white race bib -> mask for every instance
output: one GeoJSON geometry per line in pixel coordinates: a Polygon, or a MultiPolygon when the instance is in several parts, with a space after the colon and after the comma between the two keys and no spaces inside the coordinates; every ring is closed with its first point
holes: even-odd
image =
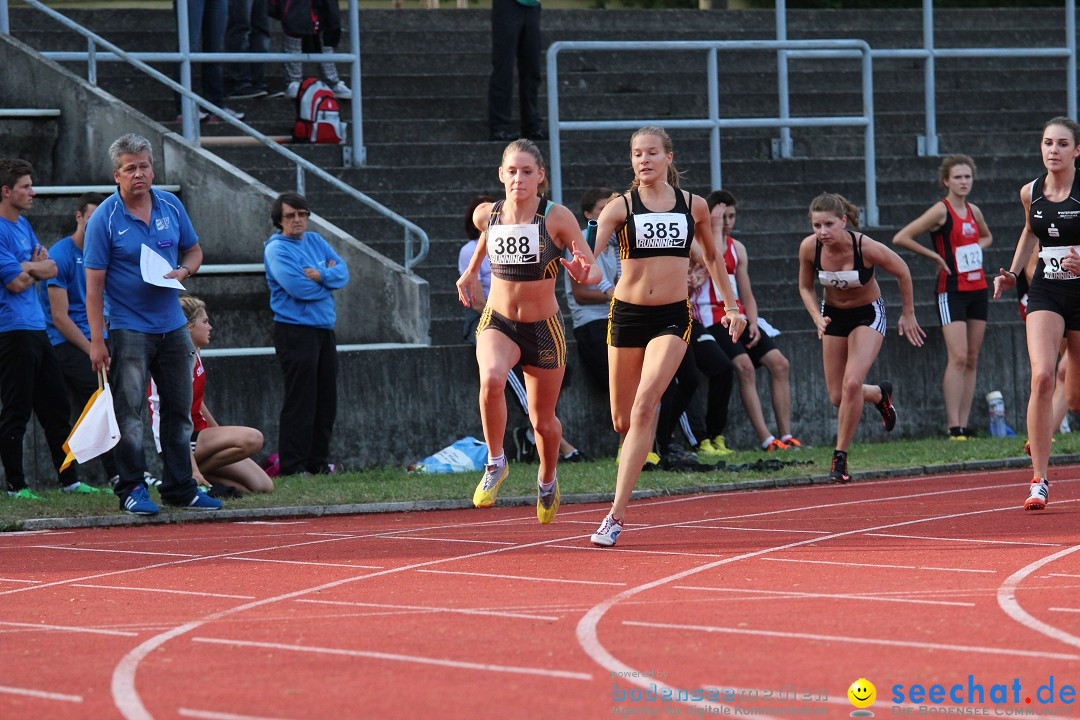
{"type": "Polygon", "coordinates": [[[862,287],[858,271],[854,270],[836,271],[826,271],[822,270],[818,272],[819,281],[823,286],[832,287],[841,290],[847,290],[862,287]]]}
{"type": "Polygon", "coordinates": [[[640,249],[657,249],[676,248],[683,249],[687,247],[688,234],[687,219],[684,214],[676,213],[650,213],[642,215],[634,215],[636,247],[640,249]]]}
{"type": "Polygon", "coordinates": [[[507,225],[489,225],[487,232],[487,247],[490,263],[503,265],[514,264],[534,264],[539,262],[540,252],[539,226],[535,224],[511,224],[507,225]]]}
{"type": "Polygon", "coordinates": [[[983,252],[981,247],[976,243],[956,247],[955,252],[955,258],[957,271],[962,274],[982,270],[983,256],[983,252]]]}
{"type": "Polygon", "coordinates": [[[1076,275],[1062,267],[1062,262],[1072,248],[1071,246],[1055,246],[1043,248],[1039,253],[1039,257],[1044,261],[1043,278],[1051,280],[1069,280],[1080,279],[1080,276],[1076,275]]]}

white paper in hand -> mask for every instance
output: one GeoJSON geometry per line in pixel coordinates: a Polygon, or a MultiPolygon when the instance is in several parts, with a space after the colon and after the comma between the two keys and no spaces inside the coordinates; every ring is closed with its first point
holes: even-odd
{"type": "Polygon", "coordinates": [[[141,275],[144,282],[161,287],[185,290],[184,286],[174,278],[163,277],[174,270],[168,261],[145,245],[142,245],[140,263],[141,275]]]}

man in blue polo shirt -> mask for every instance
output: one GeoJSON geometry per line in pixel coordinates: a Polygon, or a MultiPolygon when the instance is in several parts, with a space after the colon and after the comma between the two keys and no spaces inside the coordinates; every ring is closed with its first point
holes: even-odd
{"type": "Polygon", "coordinates": [[[159,490],[164,503],[191,509],[220,509],[221,502],[205,494],[193,479],[190,456],[192,387],[194,351],[176,287],[163,286],[170,280],[183,281],[199,269],[203,256],[194,228],[181,202],[172,194],[151,188],[154,179],[152,149],[148,140],[135,134],[125,134],[108,148],[118,191],[104,200],[87,223],[84,250],[86,277],[86,305],[90,335],[90,357],[93,370],[111,369],[114,406],[122,437],[113,452],[120,477],[115,487],[121,509],[133,514],[152,515],[159,511],[143,481],[147,467],[143,443],[143,414],[147,405],[147,388],[151,374],[158,387],[160,402],[160,436],[163,459],[163,475],[159,490]],[[105,342],[104,300],[109,302],[109,345],[105,342]],[[142,269],[145,260],[150,260],[169,271],[142,269]]]}
{"type": "MultiPolygon", "coordinates": [[[[96,192],[88,192],[79,197],[74,217],[76,222],[75,232],[52,245],[48,254],[57,266],[57,275],[38,285],[38,293],[45,316],[46,331],[61,369],[72,407],[80,412],[99,385],[97,375],[90,367],[90,334],[85,304],[85,273],[83,263],[83,251],[86,222],[106,196],[96,192]]],[[[107,481],[119,476],[110,450],[101,456],[107,481]]]]}
{"type": "MultiPolygon", "coordinates": [[[[32,207],[34,195],[31,164],[21,159],[0,159],[0,318],[0,458],[4,467],[9,496],[26,499],[40,499],[27,487],[23,467],[23,437],[32,411],[36,414],[45,434],[54,464],[58,471],[66,456],[62,446],[71,430],[69,402],[60,382],[60,369],[45,331],[45,319],[34,288],[36,281],[51,278],[56,274],[56,266],[22,214],[32,207]]],[[[79,488],[74,466],[59,474],[61,484],[67,489],[79,488]]]]}

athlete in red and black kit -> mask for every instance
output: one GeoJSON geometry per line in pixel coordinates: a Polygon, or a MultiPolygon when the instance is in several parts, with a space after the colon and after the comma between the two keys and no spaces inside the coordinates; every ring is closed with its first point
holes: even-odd
{"type": "Polygon", "coordinates": [[[950,440],[965,440],[973,434],[968,424],[975,388],[978,357],[983,341],[988,313],[988,294],[986,277],[983,267],[983,251],[992,243],[992,236],[978,207],[966,201],[972,187],[975,171],[974,161],[967,155],[951,155],[943,161],[939,170],[939,180],[948,192],[946,197],[936,203],[894,236],[893,243],[932,260],[938,268],[936,297],[948,359],[943,381],[943,392],[950,440]],[[933,250],[922,245],[915,238],[927,232],[931,235],[933,250]]]}

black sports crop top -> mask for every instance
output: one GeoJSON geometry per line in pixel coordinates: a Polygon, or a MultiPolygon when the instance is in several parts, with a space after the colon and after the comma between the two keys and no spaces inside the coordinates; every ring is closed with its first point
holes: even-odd
{"type": "Polygon", "coordinates": [[[550,201],[542,201],[531,223],[525,224],[502,224],[499,218],[504,201],[500,200],[493,204],[486,233],[486,246],[492,274],[499,279],[511,281],[533,281],[558,277],[560,251],[546,230],[546,216],[552,206],[550,201]]]}
{"type": "Polygon", "coordinates": [[[622,198],[627,207],[627,221],[616,233],[619,245],[620,259],[634,259],[663,256],[689,257],[691,244],[694,238],[694,220],[682,190],[675,188],[675,207],[663,212],[650,210],[644,206],[637,190],[631,190],[629,203],[624,194],[622,198]]]}
{"type": "Polygon", "coordinates": [[[864,235],[860,234],[857,240],[854,231],[848,230],[852,243],[854,257],[853,270],[829,271],[824,271],[821,265],[822,242],[817,240],[815,253],[814,266],[818,273],[819,280],[823,286],[844,290],[865,286],[874,276],[874,266],[866,267],[863,262],[861,247],[861,242],[864,235]]]}

